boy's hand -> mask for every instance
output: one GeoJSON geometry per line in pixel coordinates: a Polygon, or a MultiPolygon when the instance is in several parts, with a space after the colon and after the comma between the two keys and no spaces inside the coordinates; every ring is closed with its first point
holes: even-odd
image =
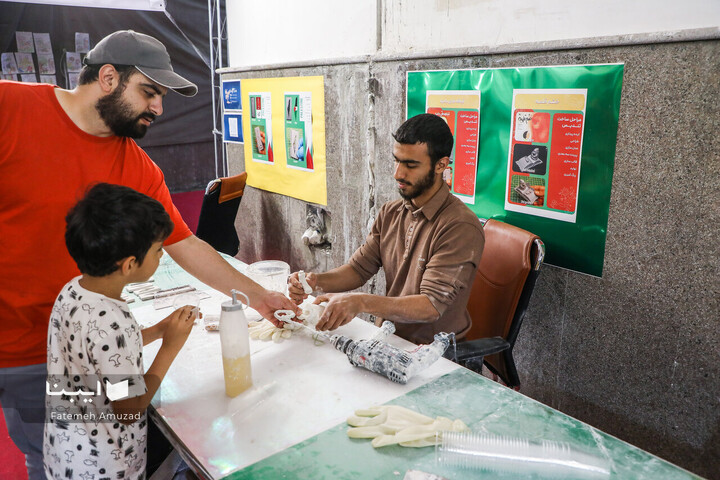
{"type": "MultiPolygon", "coordinates": [[[[176,312],[170,315],[154,325],[158,332],[158,338],[163,338],[167,327],[176,312]]],[[[197,308],[189,305],[182,307],[185,308],[192,308],[197,311],[197,308]]],[[[197,318],[203,318],[201,311],[197,316],[197,318]]]]}
{"type": "Polygon", "coordinates": [[[163,347],[167,347],[177,351],[181,349],[188,337],[192,329],[195,320],[197,316],[195,307],[190,306],[186,306],[176,310],[162,322],[167,322],[164,329],[163,340],[163,347]]]}

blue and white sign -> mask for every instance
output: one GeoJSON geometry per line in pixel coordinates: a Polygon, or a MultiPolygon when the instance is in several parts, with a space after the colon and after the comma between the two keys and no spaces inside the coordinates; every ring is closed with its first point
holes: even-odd
{"type": "Polygon", "coordinates": [[[222,86],[223,102],[224,110],[242,110],[241,99],[240,80],[231,80],[229,81],[223,81],[222,86]]]}
{"type": "Polygon", "coordinates": [[[242,113],[223,113],[223,141],[226,143],[243,143],[242,120],[242,113]]]}

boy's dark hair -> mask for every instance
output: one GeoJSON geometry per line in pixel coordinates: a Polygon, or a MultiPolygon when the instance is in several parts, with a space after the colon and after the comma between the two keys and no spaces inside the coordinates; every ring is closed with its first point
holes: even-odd
{"type": "MultiPolygon", "coordinates": [[[[84,65],[81,70],[78,77],[78,85],[83,85],[92,83],[98,80],[100,68],[105,64],[95,64],[91,65],[84,65]]],[[[120,85],[124,87],[131,75],[139,71],[132,65],[126,65],[112,64],[115,69],[117,70],[120,75],[119,81],[120,85]]]]}
{"type": "Polygon", "coordinates": [[[399,143],[407,145],[422,143],[426,144],[433,168],[441,158],[450,156],[453,148],[453,138],[452,133],[446,121],[436,114],[420,114],[409,119],[400,126],[392,136],[399,143]]]}
{"type": "Polygon", "coordinates": [[[104,183],[100,183],[91,187],[83,198],[67,214],[65,239],[68,250],[81,272],[93,276],[103,276],[111,274],[119,268],[118,262],[133,255],[141,265],[146,254],[154,242],[163,241],[173,232],[174,225],[161,203],[128,187],[104,183]]]}

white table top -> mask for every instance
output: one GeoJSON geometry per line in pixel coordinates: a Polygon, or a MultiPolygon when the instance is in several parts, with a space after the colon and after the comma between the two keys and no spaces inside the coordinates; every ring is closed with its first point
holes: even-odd
{"type": "MultiPolygon", "coordinates": [[[[319,346],[307,333],[294,333],[292,337],[281,342],[250,340],[253,387],[232,400],[225,395],[219,333],[206,331],[202,321],[198,321],[186,343],[168,372],[152,404],[185,449],[202,468],[214,478],[220,478],[266,458],[343,422],[357,409],[385,403],[458,368],[456,364],[443,359],[411,379],[407,385],[400,385],[374,373],[350,365],[346,356],[327,343],[319,346]]],[[[166,269],[160,268],[155,276],[157,285],[168,287],[192,282],[185,272],[178,273],[178,267],[164,262],[166,269]]],[[[168,315],[172,308],[155,310],[151,303],[147,302],[132,309],[138,322],[146,328],[168,315]]],[[[378,328],[357,318],[335,332],[357,340],[373,337],[378,328]]],[[[204,315],[220,315],[220,306],[228,297],[201,284],[195,280],[195,284],[211,295],[201,301],[200,308],[204,315]]],[[[149,367],[160,345],[159,341],[144,347],[145,367],[149,367]]],[[[392,335],[387,343],[410,350],[415,345],[392,335]]],[[[245,313],[249,320],[258,320],[261,316],[249,308],[245,313]]],[[[243,271],[244,265],[233,259],[231,263],[243,271]]]]}

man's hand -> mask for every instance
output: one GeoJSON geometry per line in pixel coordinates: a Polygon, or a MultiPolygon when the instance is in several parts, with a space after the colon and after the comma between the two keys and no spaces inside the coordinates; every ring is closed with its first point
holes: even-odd
{"type": "Polygon", "coordinates": [[[324,312],[315,328],[319,331],[332,330],[348,323],[359,313],[363,311],[362,300],[362,293],[336,293],[334,294],[323,294],[318,296],[314,303],[317,304],[324,302],[328,302],[324,312]]]}
{"type": "MultiPolygon", "coordinates": [[[[304,289],[299,279],[299,272],[293,272],[288,279],[288,293],[292,301],[299,305],[308,297],[308,293],[305,293],[304,289]]],[[[317,274],[313,273],[306,273],[306,280],[311,289],[315,290],[317,286],[317,274]]]]}
{"type": "Polygon", "coordinates": [[[278,327],[282,328],[283,323],[275,318],[274,312],[278,310],[292,310],[297,316],[301,313],[297,306],[287,297],[278,292],[267,290],[265,290],[265,293],[252,301],[250,306],[268,320],[278,327]]]}

